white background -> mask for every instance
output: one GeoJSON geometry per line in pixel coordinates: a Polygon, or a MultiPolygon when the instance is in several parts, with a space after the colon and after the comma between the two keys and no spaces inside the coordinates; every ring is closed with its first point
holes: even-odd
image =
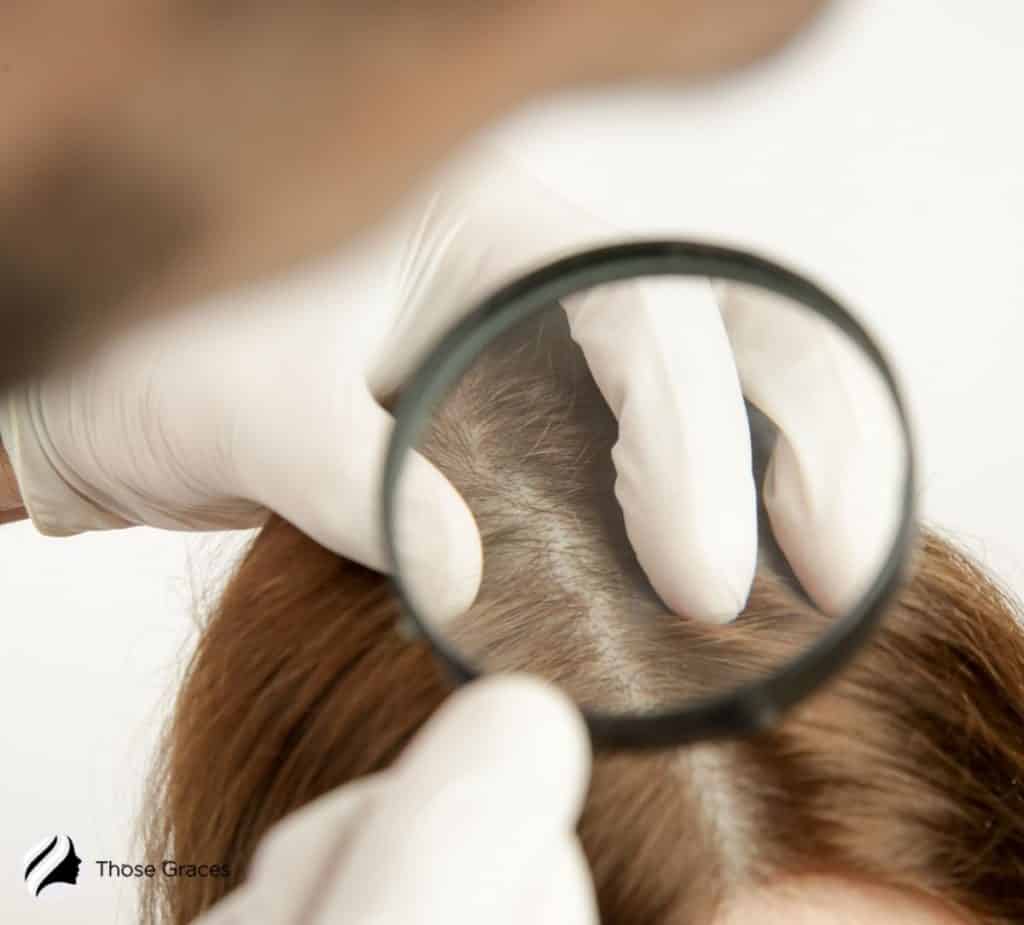
{"type": "MultiPolygon", "coordinates": [[[[865,0],[848,0],[786,56],[711,89],[568,97],[530,111],[500,129],[506,143],[541,177],[627,230],[703,236],[760,249],[812,274],[852,305],[887,345],[909,393],[921,445],[924,512],[930,520],[952,530],[1019,592],[1024,592],[1024,559],[1017,535],[1024,522],[1024,437],[1019,426],[1024,313],[1024,5],[1016,0],[865,0]]],[[[198,597],[223,569],[225,541],[140,530],[62,540],[44,540],[25,524],[0,529],[0,608],[5,636],[0,673],[6,759],[0,794],[0,921],[23,923],[133,922],[133,887],[97,880],[95,859],[139,860],[129,841],[143,773],[187,644],[198,597]],[[26,896],[21,883],[22,854],[39,840],[58,831],[71,834],[84,861],[79,887],[52,887],[37,901],[26,896]]]]}

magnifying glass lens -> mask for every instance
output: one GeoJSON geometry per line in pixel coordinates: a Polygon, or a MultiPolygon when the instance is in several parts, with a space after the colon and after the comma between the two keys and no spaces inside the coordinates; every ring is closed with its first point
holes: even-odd
{"type": "Polygon", "coordinates": [[[517,315],[497,312],[432,359],[434,374],[403,430],[406,447],[394,479],[391,530],[397,580],[414,619],[445,659],[469,675],[524,670],[561,686],[587,713],[622,718],[669,714],[741,692],[784,672],[870,603],[898,548],[905,519],[910,454],[898,401],[878,360],[851,333],[793,297],[734,279],[659,275],[616,280],[574,291],[517,315]],[[472,604],[453,613],[420,549],[403,540],[423,513],[407,486],[415,453],[434,463],[461,493],[482,537],[482,578],[472,604]],[[608,363],[621,343],[621,365],[608,363]]]}

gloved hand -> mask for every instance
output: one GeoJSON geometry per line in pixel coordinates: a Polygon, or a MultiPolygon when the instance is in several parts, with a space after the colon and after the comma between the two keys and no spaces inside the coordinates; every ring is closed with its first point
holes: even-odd
{"type": "MultiPolygon", "coordinates": [[[[446,172],[403,211],[339,260],[310,274],[155,323],[119,339],[82,364],[15,389],[0,406],[0,434],[11,457],[27,509],[41,531],[52,535],[139,523],[168,528],[209,529],[255,525],[272,508],[328,548],[377,570],[388,566],[379,524],[378,485],[392,421],[377,400],[394,393],[439,334],[480,297],[508,278],[564,253],[612,240],[608,229],[489,151],[446,172]]],[[[743,607],[756,565],[756,498],[738,367],[716,293],[709,281],[661,279],[630,283],[567,300],[570,327],[619,423],[616,490],[639,561],[669,607],[705,620],[729,620],[743,607]]],[[[403,489],[423,510],[405,519],[423,532],[404,541],[422,561],[402,560],[443,617],[466,609],[481,579],[481,549],[471,514],[447,481],[422,458],[403,475],[403,489]]],[[[828,553],[836,530],[844,552],[861,547],[842,518],[782,537],[790,561],[809,561],[821,584],[808,589],[826,599],[834,570],[851,567],[828,553]]],[[[792,485],[777,497],[800,500],[805,478],[827,480],[837,453],[822,456],[817,472],[790,466],[776,473],[792,485]]]]}
{"type": "Polygon", "coordinates": [[[343,921],[361,925],[520,925],[587,925],[598,920],[588,865],[574,831],[586,790],[590,764],[588,736],[576,710],[555,689],[529,679],[495,678],[469,685],[453,696],[406,750],[392,769],[331,792],[280,822],[261,843],[245,884],[200,918],[194,925],[334,925],[343,921]]]}

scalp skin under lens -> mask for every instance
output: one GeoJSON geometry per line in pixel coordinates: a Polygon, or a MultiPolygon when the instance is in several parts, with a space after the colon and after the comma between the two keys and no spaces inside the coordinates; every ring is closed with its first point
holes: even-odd
{"type": "MultiPolygon", "coordinates": [[[[616,422],[591,377],[581,351],[571,339],[564,313],[556,306],[509,331],[473,364],[436,411],[420,450],[452,481],[475,515],[485,549],[483,583],[473,607],[444,630],[449,643],[486,671],[529,671],[561,685],[580,705],[613,713],[646,713],[736,688],[772,671],[800,640],[809,647],[827,627],[828,619],[804,603],[793,580],[786,580],[784,559],[763,543],[762,560],[781,567],[766,590],[762,579],[739,619],[725,626],[711,626],[673,614],[659,599],[633,554],[614,489],[615,473],[611,451],[617,436],[616,422]],[[783,617],[765,602],[767,598],[791,598],[783,617]],[[533,598],[523,580],[542,583],[547,591],[542,599],[533,598]]],[[[770,422],[753,411],[756,476],[761,479],[774,437],[770,422]]]]}
{"type": "Polygon", "coordinates": [[[587,250],[539,268],[494,292],[445,335],[405,386],[385,466],[382,500],[388,548],[407,625],[426,637],[459,683],[493,670],[525,669],[562,684],[583,706],[594,742],[613,747],[650,747],[753,734],[768,728],[840,668],[870,636],[903,578],[913,540],[914,466],[906,412],[893,374],[876,344],[842,305],[804,276],[752,254],[697,242],[645,241],[587,250]],[[430,578],[419,574],[417,545],[402,546],[403,519],[416,516],[402,478],[415,454],[419,451],[450,477],[483,530],[483,585],[477,604],[518,615],[502,632],[488,633],[468,619],[437,621],[430,578]],[[727,564],[747,545],[757,564],[774,566],[793,613],[815,612],[808,620],[771,625],[742,612],[719,632],[701,633],[693,623],[728,618],[679,604],[728,597],[731,618],[739,587],[727,564]],[[587,679],[515,653],[526,634],[572,641],[597,653],[593,664],[610,682],[597,702],[587,679]],[[504,561],[509,545],[528,551],[530,565],[553,579],[551,600],[527,618],[513,598],[528,591],[504,561]],[[755,471],[749,446],[759,429],[755,405],[775,437],[766,471],[755,471]],[[629,382],[609,373],[619,338],[629,345],[629,382]],[[752,634],[761,639],[757,658],[735,656],[736,643],[752,634]],[[734,365],[732,385],[724,389],[721,364],[734,365]],[[667,607],[652,590],[648,575],[675,605],[667,607]],[[645,485],[658,485],[666,503],[651,497],[645,485]],[[653,407],[666,407],[662,436],[653,407]],[[725,585],[708,596],[699,588],[721,581],[725,585]],[[709,470],[718,453],[733,462],[709,470]],[[579,542],[582,536],[599,538],[597,547],[579,542]]]}

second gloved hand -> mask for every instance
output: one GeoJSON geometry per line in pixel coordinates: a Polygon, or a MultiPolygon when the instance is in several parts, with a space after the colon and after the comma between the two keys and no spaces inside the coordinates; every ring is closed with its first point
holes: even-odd
{"type": "Polygon", "coordinates": [[[531,679],[504,676],[472,684],[452,696],[389,769],[329,792],[278,823],[263,840],[243,884],[203,916],[194,925],[336,925],[343,922],[358,925],[587,925],[597,925],[597,905],[588,865],[575,830],[584,801],[590,769],[589,740],[580,716],[561,693],[531,679]]]}

